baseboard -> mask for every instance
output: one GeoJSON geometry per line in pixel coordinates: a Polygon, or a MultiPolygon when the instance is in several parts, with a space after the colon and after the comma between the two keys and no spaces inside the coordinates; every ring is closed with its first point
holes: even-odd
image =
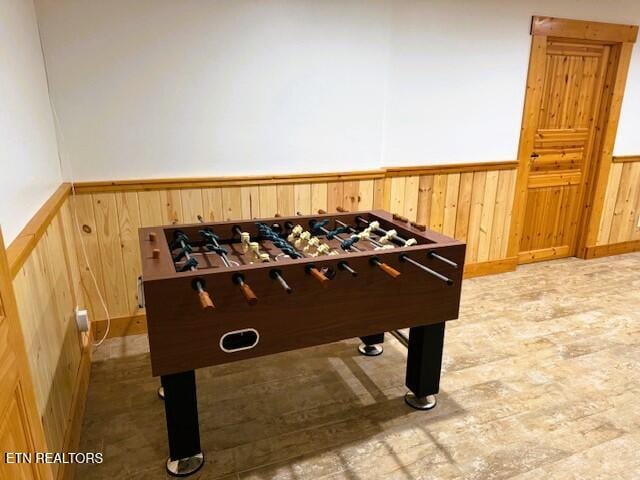
{"type": "Polygon", "coordinates": [[[470,278],[487,275],[496,274],[512,271],[516,269],[518,262],[517,256],[502,259],[477,263],[466,264],[464,270],[464,278],[470,278]]]}
{"type": "Polygon", "coordinates": [[[630,241],[604,245],[588,246],[587,245],[584,258],[588,259],[597,258],[606,256],[615,255],[640,251],[640,240],[630,241]]]}
{"type": "MultiPolygon", "coordinates": [[[[66,425],[63,446],[63,452],[75,452],[79,450],[81,432],[86,404],[90,376],[91,364],[91,344],[83,348],[78,373],[74,387],[71,406],[66,425]]],[[[75,468],[73,463],[63,463],[58,470],[57,480],[72,480],[74,477],[75,468]]]]}
{"type": "MultiPolygon", "coordinates": [[[[126,336],[146,333],[147,331],[146,315],[142,313],[137,315],[131,316],[112,318],[107,338],[123,337],[126,336]]],[[[103,337],[107,326],[107,320],[92,321],[92,326],[94,333],[94,339],[100,339],[103,337]]]]}
{"type": "Polygon", "coordinates": [[[567,244],[564,246],[543,248],[519,253],[518,258],[518,264],[524,264],[561,258],[569,256],[570,248],[567,244]]]}

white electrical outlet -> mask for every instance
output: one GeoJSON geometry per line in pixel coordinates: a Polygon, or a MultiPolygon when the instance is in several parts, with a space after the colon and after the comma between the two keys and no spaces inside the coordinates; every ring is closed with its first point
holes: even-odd
{"type": "Polygon", "coordinates": [[[78,328],[80,332],[88,332],[89,328],[89,322],[88,311],[85,309],[81,310],[76,307],[75,312],[75,316],[78,328]]]}

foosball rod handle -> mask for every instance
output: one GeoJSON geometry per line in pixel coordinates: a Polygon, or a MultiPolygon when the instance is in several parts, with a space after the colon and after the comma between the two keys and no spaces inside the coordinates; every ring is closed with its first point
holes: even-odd
{"type": "Polygon", "coordinates": [[[342,213],[349,213],[349,210],[348,210],[341,206],[337,206],[336,209],[337,212],[342,213]]]}
{"type": "Polygon", "coordinates": [[[243,275],[239,274],[235,274],[233,277],[233,281],[240,287],[241,292],[245,298],[248,304],[252,306],[256,304],[258,300],[257,296],[255,294],[248,284],[245,283],[243,275]]]}
{"type": "Polygon", "coordinates": [[[327,211],[323,210],[324,209],[320,209],[316,212],[321,215],[327,214],[327,211]]]}
{"type": "Polygon", "coordinates": [[[306,269],[309,274],[317,280],[321,284],[323,288],[327,288],[329,279],[319,270],[313,266],[310,266],[306,269]]]}
{"type": "Polygon", "coordinates": [[[215,309],[215,306],[210,296],[206,291],[203,290],[198,292],[200,302],[203,309],[215,309]]]}
{"type": "Polygon", "coordinates": [[[246,300],[249,305],[255,305],[258,301],[257,297],[250,287],[245,283],[241,283],[243,284],[239,285],[242,293],[246,300]]]}
{"type": "Polygon", "coordinates": [[[400,276],[402,274],[401,273],[392,267],[376,258],[373,258],[371,261],[372,264],[376,266],[385,273],[392,278],[396,278],[400,276]]]}
{"type": "Polygon", "coordinates": [[[214,309],[215,306],[210,296],[204,288],[204,280],[200,279],[195,279],[192,284],[193,288],[197,291],[199,298],[202,309],[214,309]]]}

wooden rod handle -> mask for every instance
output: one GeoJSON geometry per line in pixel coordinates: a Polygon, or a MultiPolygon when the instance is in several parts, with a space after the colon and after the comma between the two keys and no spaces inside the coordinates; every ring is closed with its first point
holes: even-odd
{"type": "Polygon", "coordinates": [[[336,209],[337,212],[342,213],[347,213],[350,211],[341,206],[337,206],[336,209]]]}
{"type": "Polygon", "coordinates": [[[246,300],[248,304],[252,306],[256,304],[258,300],[257,296],[255,294],[251,288],[245,283],[243,283],[239,285],[242,293],[246,300]]]}
{"type": "Polygon", "coordinates": [[[398,214],[393,214],[392,217],[395,220],[405,222],[409,222],[409,219],[405,217],[398,214]]]}
{"type": "Polygon", "coordinates": [[[203,290],[203,291],[198,292],[199,297],[201,305],[203,309],[212,309],[216,308],[212,300],[207,292],[203,290]]]}
{"type": "Polygon", "coordinates": [[[328,285],[328,283],[329,279],[320,271],[316,268],[314,267],[309,269],[309,273],[317,280],[321,283],[321,284],[325,289],[328,285]]]}
{"type": "Polygon", "coordinates": [[[426,225],[417,223],[415,222],[411,222],[411,226],[412,226],[417,229],[421,231],[426,231],[426,225]]]}
{"type": "Polygon", "coordinates": [[[321,209],[320,208],[317,212],[317,213],[322,215],[328,213],[325,210],[321,209]]]}
{"type": "Polygon", "coordinates": [[[391,277],[396,278],[401,275],[401,273],[392,267],[387,264],[382,262],[378,262],[376,265],[385,273],[391,277]]]}
{"type": "Polygon", "coordinates": [[[153,249],[152,254],[152,258],[155,259],[159,259],[160,257],[160,250],[158,249],[153,249]]]}
{"type": "Polygon", "coordinates": [[[148,237],[150,242],[155,242],[157,238],[157,236],[155,232],[151,232],[150,234],[149,232],[149,237],[148,237]]]}

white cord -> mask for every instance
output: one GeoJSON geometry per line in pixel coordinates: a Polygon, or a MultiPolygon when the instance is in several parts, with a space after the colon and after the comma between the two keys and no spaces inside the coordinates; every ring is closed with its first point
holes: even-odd
{"type": "Polygon", "coordinates": [[[110,330],[111,322],[111,317],[107,306],[99,286],[93,270],[91,267],[86,249],[86,245],[83,238],[78,219],[77,211],[75,202],[76,198],[75,184],[71,179],[71,187],[72,197],[74,201],[73,204],[73,210],[74,222],[77,230],[83,256],[97,293],[102,306],[104,310],[107,322],[107,326],[104,335],[97,343],[93,343],[94,347],[99,347],[107,338],[110,330]]]}
{"type": "MultiPolygon", "coordinates": [[[[73,170],[70,160],[67,165],[69,173],[73,203],[72,213],[83,255],[84,260],[96,290],[99,299],[106,316],[107,326],[104,335],[97,343],[93,343],[93,347],[99,347],[106,339],[110,331],[111,321],[111,317],[105,300],[99,287],[97,279],[89,261],[85,243],[79,223],[76,206],[76,194],[73,170]]],[[[49,100],[54,125],[54,129],[57,135],[59,168],[62,177],[64,170],[63,150],[64,138],[52,97],[48,73],[47,64],[40,28],[38,28],[42,58],[43,60],[49,100]]]]}

